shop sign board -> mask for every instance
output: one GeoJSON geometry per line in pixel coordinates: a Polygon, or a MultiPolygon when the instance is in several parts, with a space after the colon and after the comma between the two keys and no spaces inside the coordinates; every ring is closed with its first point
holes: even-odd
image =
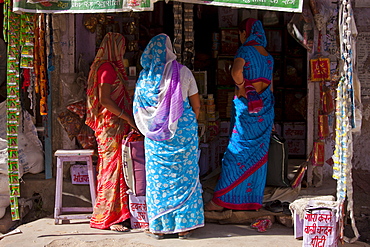
{"type": "MultiPolygon", "coordinates": [[[[13,0],[13,11],[19,13],[25,12],[32,13],[98,13],[119,12],[142,11],[153,11],[156,0],[78,0],[51,0],[47,2],[32,0],[34,1],[26,0],[13,0]]],[[[212,0],[208,1],[198,0],[181,0],[178,2],[185,2],[189,3],[210,5],[240,8],[259,9],[302,13],[303,0],[212,0]]]]}
{"type": "Polygon", "coordinates": [[[221,6],[228,7],[243,8],[258,9],[267,10],[282,11],[291,12],[295,12],[302,13],[303,0],[211,0],[207,1],[197,0],[181,0],[181,2],[185,2],[197,4],[201,4],[221,6]]]}
{"type": "Polygon", "coordinates": [[[24,12],[31,13],[100,13],[119,12],[142,11],[153,11],[153,0],[86,0],[51,0],[48,2],[33,1],[33,3],[29,3],[32,1],[26,0],[13,0],[13,12],[20,13],[24,12]]]}

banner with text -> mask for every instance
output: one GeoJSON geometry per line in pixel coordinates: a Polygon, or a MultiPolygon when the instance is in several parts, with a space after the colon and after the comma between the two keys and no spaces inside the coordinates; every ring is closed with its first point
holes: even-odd
{"type": "Polygon", "coordinates": [[[197,4],[201,4],[212,5],[230,7],[243,8],[247,8],[267,10],[283,11],[290,12],[295,12],[300,13],[302,12],[303,0],[211,0],[207,1],[197,0],[179,0],[182,2],[192,3],[197,4]]]}
{"type": "Polygon", "coordinates": [[[33,0],[13,0],[13,12],[20,13],[24,12],[33,13],[96,13],[119,12],[142,11],[153,11],[153,1],[149,0],[51,0],[47,2],[43,1],[33,0]]]}

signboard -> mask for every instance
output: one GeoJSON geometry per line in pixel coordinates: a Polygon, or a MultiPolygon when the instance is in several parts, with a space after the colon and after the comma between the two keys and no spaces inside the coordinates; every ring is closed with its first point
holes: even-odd
{"type": "MultiPolygon", "coordinates": [[[[43,13],[97,13],[118,12],[141,11],[153,11],[154,7],[153,5],[156,0],[50,0],[49,2],[45,2],[36,0],[13,0],[13,11],[16,12],[43,13]]],[[[302,12],[303,0],[212,0],[208,1],[198,0],[180,0],[179,2],[220,6],[229,7],[244,8],[283,11],[290,12],[302,12]]]]}
{"type": "Polygon", "coordinates": [[[322,247],[337,246],[336,217],[335,213],[329,208],[308,208],[305,214],[303,229],[303,245],[301,246],[308,247],[322,247]]]}
{"type": "Polygon", "coordinates": [[[181,0],[181,2],[185,2],[197,4],[201,4],[221,6],[227,7],[246,8],[258,9],[267,10],[284,11],[289,12],[297,12],[302,13],[303,0],[212,0],[208,1],[196,0],[181,0]]]}
{"type": "Polygon", "coordinates": [[[153,11],[153,1],[149,0],[82,0],[53,0],[46,2],[33,1],[35,3],[30,3],[31,1],[27,0],[13,0],[13,12],[20,13],[20,12],[37,13],[98,13],[119,12],[142,11],[153,11]]]}

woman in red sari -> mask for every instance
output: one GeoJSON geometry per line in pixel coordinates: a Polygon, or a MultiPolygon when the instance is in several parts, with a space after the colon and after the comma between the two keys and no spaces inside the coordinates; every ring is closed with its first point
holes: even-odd
{"type": "Polygon", "coordinates": [[[131,127],[136,128],[132,115],[131,99],[126,89],[127,79],[123,63],[123,59],[125,51],[125,39],[122,34],[109,32],[105,36],[96,55],[94,62],[91,66],[88,80],[87,97],[87,113],[86,124],[94,130],[96,139],[98,144],[98,154],[97,197],[90,222],[90,226],[94,228],[105,229],[110,229],[116,231],[129,231],[124,222],[129,219],[130,215],[128,204],[127,186],[125,182],[122,170],[122,152],[121,143],[124,135],[129,132],[131,127]]]}

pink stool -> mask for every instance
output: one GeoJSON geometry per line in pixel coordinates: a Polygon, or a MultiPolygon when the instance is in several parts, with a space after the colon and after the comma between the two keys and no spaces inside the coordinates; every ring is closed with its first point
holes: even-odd
{"type": "Polygon", "coordinates": [[[95,174],[93,168],[92,156],[95,150],[83,149],[81,150],[57,150],[54,155],[57,157],[56,185],[54,217],[56,226],[59,222],[59,221],[75,219],[90,219],[91,215],[81,215],[76,214],[66,215],[61,215],[64,213],[90,213],[92,212],[96,197],[95,178],[95,174]],[[76,161],[84,161],[87,163],[89,182],[92,207],[62,207],[62,198],[63,176],[63,162],[74,162],[76,161]]]}

